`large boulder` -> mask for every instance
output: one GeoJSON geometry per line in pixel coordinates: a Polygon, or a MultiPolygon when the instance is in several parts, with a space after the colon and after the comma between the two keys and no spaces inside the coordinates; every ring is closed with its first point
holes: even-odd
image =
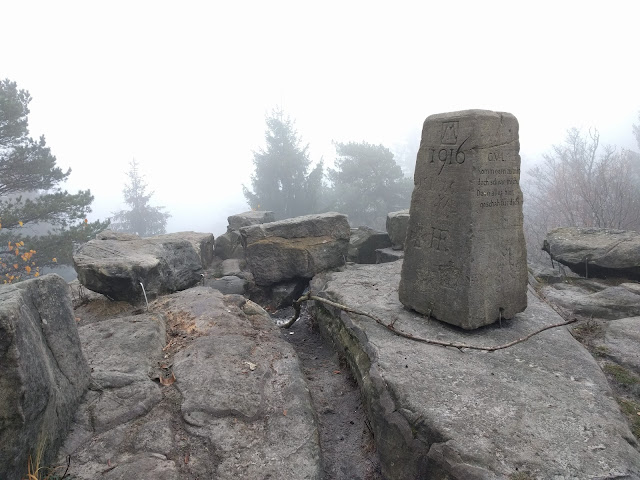
{"type": "Polygon", "coordinates": [[[213,261],[214,255],[214,236],[209,233],[200,233],[198,232],[188,231],[186,232],[182,232],[159,235],[151,238],[155,241],[163,241],[167,240],[174,241],[180,241],[185,240],[191,243],[194,249],[200,257],[203,269],[209,267],[213,261]]]}
{"type": "MultiPolygon", "coordinates": [[[[566,327],[550,329],[513,346],[492,352],[428,344],[401,337],[369,318],[347,313],[316,301],[319,324],[343,351],[361,387],[380,456],[384,477],[397,480],[423,478],[442,480],[529,478],[533,479],[640,478],[640,455],[638,445],[621,413],[603,372],[588,351],[573,338],[566,327]]],[[[527,309],[499,327],[491,326],[469,332],[419,315],[405,309],[399,301],[397,291],[402,261],[374,265],[351,265],[339,272],[329,272],[313,278],[311,289],[316,295],[371,314],[404,335],[481,346],[504,345],[540,329],[564,321],[556,312],[530,292],[527,309]]]]}
{"type": "Polygon", "coordinates": [[[351,230],[350,242],[349,244],[347,260],[354,263],[371,264],[376,263],[376,250],[379,249],[391,247],[391,242],[387,233],[378,231],[366,226],[362,226],[351,230]]]}
{"type": "Polygon", "coordinates": [[[343,265],[347,256],[350,234],[350,228],[346,215],[332,212],[330,213],[303,216],[269,223],[240,228],[247,263],[258,285],[269,285],[296,278],[312,278],[316,273],[343,265]]]}
{"type": "Polygon", "coordinates": [[[89,367],[82,352],[68,285],[60,276],[52,274],[13,285],[0,285],[0,478],[8,480],[20,480],[27,472],[28,456],[35,458],[39,449],[43,448],[42,465],[49,464],[67,433],[78,404],[90,381],[89,367]]]}
{"type": "Polygon", "coordinates": [[[564,228],[556,228],[548,233],[543,249],[549,253],[553,259],[567,266],[580,275],[592,277],[623,277],[640,280],[640,233],[631,231],[597,228],[588,228],[566,227],[564,228]]]}
{"type": "Polygon", "coordinates": [[[402,211],[391,212],[387,215],[386,224],[386,229],[392,244],[392,248],[396,250],[403,250],[409,221],[409,215],[410,209],[400,210],[402,211]]]}
{"type": "Polygon", "coordinates": [[[185,289],[194,285],[200,281],[203,262],[202,250],[197,251],[193,243],[193,237],[191,233],[182,238],[179,234],[146,238],[106,231],[80,247],[73,258],[80,283],[91,290],[105,295],[112,299],[128,301],[134,303],[144,299],[143,284],[148,298],[185,289]]]}

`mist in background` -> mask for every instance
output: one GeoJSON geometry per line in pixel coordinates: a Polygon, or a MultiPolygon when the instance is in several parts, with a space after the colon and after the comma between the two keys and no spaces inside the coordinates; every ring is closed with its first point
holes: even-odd
{"type": "Polygon", "coordinates": [[[640,109],[635,51],[638,9],[633,3],[537,2],[525,6],[511,2],[455,2],[421,5],[416,2],[325,2],[313,5],[301,2],[183,3],[149,1],[96,3],[28,1],[3,5],[3,47],[0,52],[0,78],[10,78],[31,93],[30,131],[33,138],[44,134],[61,168],[73,168],[66,186],[70,191],[89,188],[95,198],[89,220],[105,219],[124,207],[123,191],[130,162],[135,158],[153,196],[151,202],[169,211],[168,232],[191,230],[220,234],[226,230],[226,216],[249,209],[241,190],[251,182],[253,152],[264,146],[265,117],[276,105],[290,116],[314,163],[322,159],[329,168],[335,157],[334,141],[381,143],[393,152],[406,173],[410,175],[424,119],[431,114],[473,108],[512,112],[519,120],[523,168],[536,163],[551,146],[562,142],[571,127],[600,129],[601,142],[637,150],[632,130],[640,109]]]}

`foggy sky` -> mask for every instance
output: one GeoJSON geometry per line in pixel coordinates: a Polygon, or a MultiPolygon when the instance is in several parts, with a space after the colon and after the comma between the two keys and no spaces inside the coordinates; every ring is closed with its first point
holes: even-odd
{"type": "Polygon", "coordinates": [[[330,162],[334,155],[332,140],[380,143],[391,148],[419,135],[423,120],[430,114],[473,108],[512,112],[520,122],[521,155],[529,163],[563,139],[568,127],[599,128],[602,142],[638,150],[630,128],[638,123],[637,24],[640,7],[634,2],[529,2],[423,2],[174,2],[156,1],[68,2],[25,1],[4,2],[0,77],[13,80],[32,94],[30,126],[32,136],[44,134],[61,167],[74,170],[66,187],[71,191],[90,188],[95,197],[90,220],[102,219],[125,207],[122,194],[130,160],[136,158],[152,192],[152,205],[164,205],[172,215],[167,231],[193,230],[223,234],[227,216],[248,209],[241,192],[241,183],[250,184],[252,152],[264,145],[265,115],[280,104],[294,120],[302,141],[310,145],[311,160],[330,162]]]}

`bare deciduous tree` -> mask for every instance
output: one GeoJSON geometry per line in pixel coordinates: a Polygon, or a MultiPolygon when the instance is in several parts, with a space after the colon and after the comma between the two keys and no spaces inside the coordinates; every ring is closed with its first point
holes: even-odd
{"type": "Polygon", "coordinates": [[[544,162],[527,172],[529,181],[525,188],[526,192],[525,213],[525,228],[530,254],[535,255],[549,229],[561,226],[593,227],[636,230],[640,230],[640,157],[637,153],[626,150],[619,151],[609,145],[600,148],[598,130],[593,130],[584,135],[576,128],[569,130],[564,144],[552,146],[552,152],[543,156],[544,162]]]}

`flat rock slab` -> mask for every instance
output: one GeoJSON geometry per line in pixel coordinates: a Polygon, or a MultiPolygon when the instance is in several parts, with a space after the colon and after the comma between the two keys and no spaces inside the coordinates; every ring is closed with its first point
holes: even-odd
{"type": "Polygon", "coordinates": [[[238,214],[232,215],[227,218],[228,222],[228,231],[234,231],[247,226],[260,224],[274,222],[275,218],[274,212],[270,211],[249,211],[238,214]]]}
{"type": "Polygon", "coordinates": [[[589,291],[579,285],[575,285],[558,283],[543,287],[542,292],[550,301],[561,306],[574,313],[588,317],[593,317],[605,319],[617,319],[640,315],[640,293],[633,288],[633,284],[622,284],[618,286],[608,287],[596,292],[589,291]]]}
{"type": "Polygon", "coordinates": [[[319,479],[321,475],[318,434],[309,396],[294,350],[281,336],[280,331],[262,308],[238,295],[224,295],[207,287],[197,287],[163,297],[150,304],[150,313],[95,322],[80,328],[85,353],[93,370],[94,385],[78,412],[72,433],[60,453],[59,462],[65,463],[66,455],[73,457],[69,474],[80,480],[96,478],[162,480],[262,478],[295,479],[319,479]]]}
{"type": "MultiPolygon", "coordinates": [[[[320,324],[343,349],[361,386],[386,477],[400,480],[417,478],[450,480],[523,478],[575,480],[590,478],[640,478],[640,454],[637,443],[621,414],[604,375],[592,357],[570,334],[566,327],[551,329],[509,348],[490,353],[477,350],[449,348],[417,342],[397,336],[368,318],[352,315],[324,305],[316,307],[320,324]]],[[[343,272],[327,273],[313,279],[311,290],[326,298],[373,314],[387,322],[394,322],[394,328],[419,337],[477,345],[501,345],[522,337],[545,326],[562,322],[562,318],[530,292],[527,309],[499,327],[493,325],[470,332],[407,311],[400,304],[397,291],[402,261],[382,264],[349,266],[343,272]]]]}
{"type": "Polygon", "coordinates": [[[396,261],[404,258],[404,251],[400,250],[395,250],[392,248],[386,248],[382,249],[376,249],[376,263],[384,263],[396,261]]]}
{"type": "Polygon", "coordinates": [[[544,248],[555,260],[568,266],[574,271],[582,276],[617,277],[627,277],[640,281],[640,233],[631,231],[597,228],[564,227],[552,230],[547,235],[544,248]]]}

